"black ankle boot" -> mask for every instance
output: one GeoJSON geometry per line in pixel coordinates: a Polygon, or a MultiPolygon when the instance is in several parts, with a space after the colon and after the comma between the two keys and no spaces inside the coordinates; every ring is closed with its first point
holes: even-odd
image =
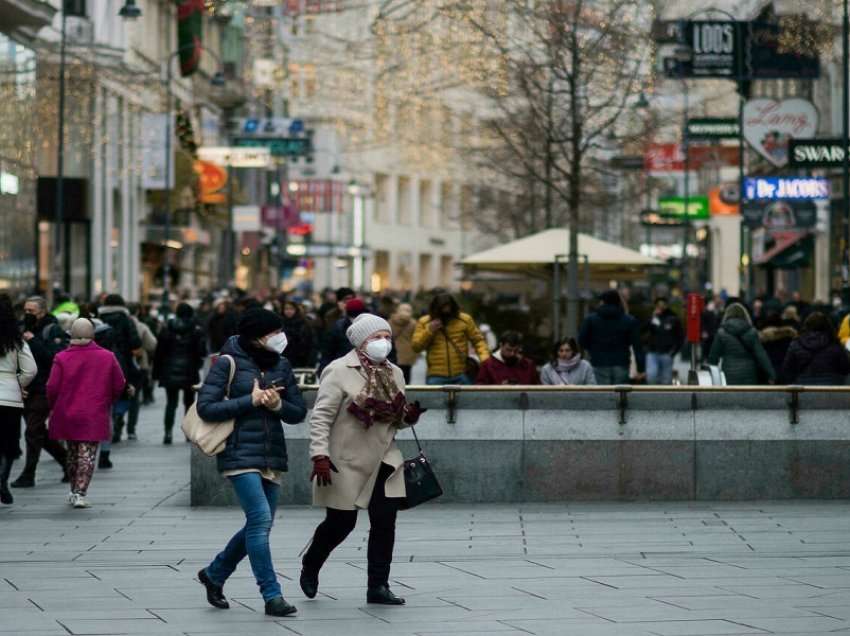
{"type": "Polygon", "coordinates": [[[367,589],[367,603],[373,604],[390,605],[404,605],[406,601],[392,593],[387,585],[382,585],[367,589]]]}
{"type": "Polygon", "coordinates": [[[0,503],[8,505],[13,503],[14,499],[9,487],[8,481],[10,474],[13,460],[6,457],[0,457],[0,503]]]}
{"type": "Polygon", "coordinates": [[[265,614],[270,616],[283,617],[291,615],[297,612],[297,608],[284,600],[283,597],[277,597],[270,600],[265,603],[265,614]]]}
{"type": "Polygon", "coordinates": [[[210,605],[219,609],[229,609],[229,604],[223,593],[223,587],[215,584],[207,575],[205,569],[203,569],[198,572],[198,578],[201,583],[206,589],[207,600],[210,605]]]}
{"type": "Polygon", "coordinates": [[[306,568],[302,568],[299,581],[301,589],[307,598],[312,599],[317,595],[319,582],[318,573],[309,572],[306,568]]]}
{"type": "Polygon", "coordinates": [[[105,451],[101,450],[98,462],[98,469],[109,469],[113,468],[113,464],[110,460],[110,451],[105,451]]]}

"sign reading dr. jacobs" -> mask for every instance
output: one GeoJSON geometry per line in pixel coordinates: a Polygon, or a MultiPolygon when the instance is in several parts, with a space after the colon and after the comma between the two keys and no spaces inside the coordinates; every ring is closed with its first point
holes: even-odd
{"type": "Polygon", "coordinates": [[[746,200],[809,200],[828,199],[830,195],[829,181],[825,178],[819,177],[749,177],[744,180],[744,192],[746,200]]]}

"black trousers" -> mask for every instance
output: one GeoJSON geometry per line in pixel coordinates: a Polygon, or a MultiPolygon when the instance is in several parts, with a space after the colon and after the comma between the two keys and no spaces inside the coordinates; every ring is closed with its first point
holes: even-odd
{"type": "MultiPolygon", "coordinates": [[[[370,525],[367,554],[368,563],[367,572],[369,589],[388,584],[395,540],[395,526],[398,507],[401,499],[387,498],[385,494],[385,482],[395,469],[386,464],[381,464],[368,509],[370,525]]],[[[317,527],[311,545],[303,559],[303,567],[309,572],[317,574],[331,553],[350,533],[355,528],[358,512],[354,510],[342,510],[327,508],[325,520],[317,527]]]]}
{"type": "MultiPolygon", "coordinates": [[[[175,419],[181,388],[166,387],[166,393],[167,399],[165,413],[164,427],[166,433],[171,433],[174,425],[175,419]]],[[[184,411],[188,410],[195,401],[195,391],[190,387],[182,388],[183,396],[184,411]]]]}
{"type": "Polygon", "coordinates": [[[26,461],[23,473],[34,478],[42,449],[48,452],[64,469],[67,455],[65,447],[58,441],[49,438],[47,422],[50,412],[50,407],[45,394],[31,394],[24,401],[24,417],[26,425],[25,433],[26,451],[26,461]]]}

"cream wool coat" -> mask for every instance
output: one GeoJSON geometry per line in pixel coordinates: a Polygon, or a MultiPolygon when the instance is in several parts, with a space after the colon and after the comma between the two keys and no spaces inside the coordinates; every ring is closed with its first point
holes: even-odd
{"type": "MultiPolygon", "coordinates": [[[[363,388],[366,380],[355,350],[328,365],[322,375],[320,385],[310,421],[310,458],[327,455],[339,472],[331,472],[332,486],[320,486],[313,482],[313,505],[343,510],[367,509],[381,463],[386,463],[396,470],[386,481],[385,493],[388,498],[402,498],[406,495],[403,471],[403,457],[395,442],[396,430],[408,426],[401,421],[396,424],[376,423],[369,428],[347,411],[348,407],[363,388]]],[[[400,390],[404,392],[404,378],[401,369],[392,364],[395,381],[400,390]]]]}

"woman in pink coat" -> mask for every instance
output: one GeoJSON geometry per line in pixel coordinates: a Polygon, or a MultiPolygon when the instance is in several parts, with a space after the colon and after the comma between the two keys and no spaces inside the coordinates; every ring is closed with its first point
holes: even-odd
{"type": "Polygon", "coordinates": [[[113,353],[93,343],[95,325],[87,319],[81,318],[72,323],[70,347],[55,357],[47,385],[47,395],[51,410],[49,432],[51,439],[68,441],[67,468],[71,484],[69,503],[76,508],[86,508],[90,505],[86,499],[87,489],[92,477],[99,443],[110,439],[110,415],[113,404],[123,392],[126,382],[118,362],[113,353]]]}

